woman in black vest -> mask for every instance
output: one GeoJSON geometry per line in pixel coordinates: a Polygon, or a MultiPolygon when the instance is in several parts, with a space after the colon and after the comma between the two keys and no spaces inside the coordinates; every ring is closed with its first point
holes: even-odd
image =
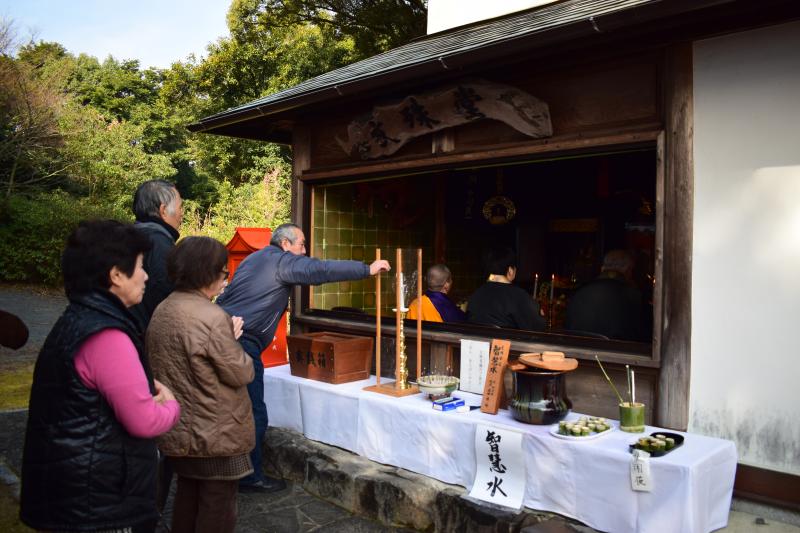
{"type": "Polygon", "coordinates": [[[141,532],[154,530],[156,524],[155,487],[157,455],[154,437],[168,431],[177,421],[180,409],[171,392],[152,378],[144,355],[141,331],[127,308],[141,301],[147,276],[142,267],[143,254],[151,243],[132,226],[113,221],[82,222],[70,236],[61,260],[68,306],[50,332],[35,364],[23,458],[20,516],[23,522],[35,529],[47,531],[118,531],[141,532]]]}

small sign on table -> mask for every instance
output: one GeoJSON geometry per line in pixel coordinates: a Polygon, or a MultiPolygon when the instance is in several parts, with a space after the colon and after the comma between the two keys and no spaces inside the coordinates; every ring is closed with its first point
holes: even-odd
{"type": "Polygon", "coordinates": [[[486,375],[486,370],[488,366],[490,346],[489,342],[467,340],[461,339],[461,355],[460,384],[459,386],[460,390],[477,394],[482,394],[484,389],[484,382],[486,375]]]}
{"type": "Polygon", "coordinates": [[[490,414],[497,414],[503,396],[504,388],[504,375],[510,348],[510,342],[505,340],[493,339],[491,344],[481,407],[482,412],[490,414]]]}
{"type": "Polygon", "coordinates": [[[653,490],[653,486],[650,471],[650,464],[649,462],[650,454],[642,450],[634,449],[632,455],[630,466],[630,471],[631,487],[633,491],[649,492],[653,490]]]}

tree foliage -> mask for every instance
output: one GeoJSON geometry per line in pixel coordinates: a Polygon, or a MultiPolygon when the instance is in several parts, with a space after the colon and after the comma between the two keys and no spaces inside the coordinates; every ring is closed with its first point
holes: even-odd
{"type": "MultiPolygon", "coordinates": [[[[58,118],[64,99],[59,89],[59,80],[57,76],[39,74],[34,67],[24,61],[15,60],[7,50],[0,50],[0,182],[6,197],[19,190],[50,185],[58,182],[63,170],[58,151],[60,140],[58,125],[58,118]]],[[[12,46],[9,39],[6,46],[12,46]]]]}
{"type": "Polygon", "coordinates": [[[290,28],[305,24],[333,30],[337,37],[346,37],[353,40],[358,60],[404,44],[426,33],[427,0],[235,0],[233,4],[240,4],[236,25],[229,23],[232,33],[236,31],[247,31],[264,26],[290,28]]]}
{"type": "Polygon", "coordinates": [[[405,42],[424,32],[425,0],[336,0],[322,1],[232,0],[227,18],[230,34],[209,45],[207,58],[174,62],[169,69],[142,69],[136,59],[97,58],[84,54],[72,55],[60,43],[35,41],[20,44],[10,22],[0,20],[0,279],[57,283],[59,258],[65,236],[83,218],[104,216],[130,220],[131,193],[144,179],[161,178],[175,181],[185,200],[184,234],[206,234],[225,242],[230,239],[236,226],[274,226],[286,221],[289,217],[291,153],[286,146],[188,132],[186,125],[206,116],[287,88],[302,81],[405,42]]]}

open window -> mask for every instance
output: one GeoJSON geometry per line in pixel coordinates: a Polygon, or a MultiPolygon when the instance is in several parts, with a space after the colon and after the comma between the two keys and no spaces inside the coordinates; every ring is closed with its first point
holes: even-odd
{"type": "MultiPolygon", "coordinates": [[[[352,259],[371,262],[378,247],[390,261],[395,248],[423,248],[423,270],[435,263],[445,263],[452,272],[454,284],[448,297],[461,304],[487,279],[480,257],[488,246],[505,243],[516,251],[519,264],[515,283],[538,301],[548,326],[543,332],[504,330],[504,337],[544,342],[557,336],[560,343],[590,339],[615,350],[651,356],[655,275],[657,160],[655,144],[623,150],[504,162],[398,176],[372,177],[312,185],[310,255],[325,259],[352,259]],[[640,334],[621,338],[570,327],[566,317],[579,289],[600,276],[604,255],[611,250],[625,250],[634,261],[628,282],[641,295],[640,334]]],[[[312,289],[309,300],[312,313],[346,313],[349,318],[368,317],[376,312],[373,280],[327,284],[312,289]]],[[[460,332],[473,325],[425,323],[426,330],[460,332]]],[[[391,313],[392,283],[384,283],[384,314],[391,313]]]]}

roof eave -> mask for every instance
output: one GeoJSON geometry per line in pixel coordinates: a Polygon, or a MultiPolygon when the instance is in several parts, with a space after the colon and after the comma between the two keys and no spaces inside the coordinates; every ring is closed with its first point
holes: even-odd
{"type": "Polygon", "coordinates": [[[381,71],[371,75],[361,76],[350,81],[290,96],[262,104],[246,105],[201,119],[187,127],[192,131],[259,139],[287,144],[290,140],[287,132],[266,132],[257,136],[243,135],[241,131],[225,131],[231,126],[260,118],[272,117],[331,100],[386,88],[428,77],[450,75],[473,66],[508,56],[515,51],[531,51],[583,41],[585,46],[588,38],[602,36],[624,28],[645,24],[694,11],[733,3],[737,0],[670,0],[650,3],[575,21],[521,36],[517,36],[486,45],[460,50],[423,61],[381,71]]]}

